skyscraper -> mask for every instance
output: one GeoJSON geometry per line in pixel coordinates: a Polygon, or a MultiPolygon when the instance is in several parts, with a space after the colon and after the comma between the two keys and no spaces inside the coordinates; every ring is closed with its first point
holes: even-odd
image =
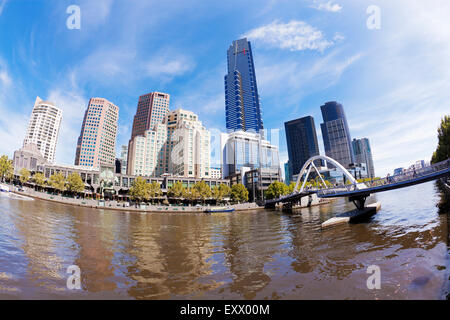
{"type": "Polygon", "coordinates": [[[157,92],[153,92],[140,96],[139,99],[136,113],[134,117],[132,131],[131,140],[138,135],[144,135],[146,130],[153,129],[157,123],[162,123],[166,116],[169,110],[170,95],[168,94],[157,92]]]}
{"type": "Polygon", "coordinates": [[[227,51],[228,73],[225,77],[225,94],[226,116],[226,127],[229,132],[240,130],[258,132],[263,128],[263,123],[262,119],[254,65],[251,46],[246,38],[234,41],[227,51]]]}
{"type": "Polygon", "coordinates": [[[358,163],[365,163],[366,165],[367,173],[369,178],[374,178],[375,176],[374,166],[373,161],[372,153],[369,141],[366,137],[361,139],[353,139],[352,144],[353,149],[355,157],[355,162],[358,163]]]}
{"type": "Polygon", "coordinates": [[[307,160],[313,156],[319,155],[319,150],[315,126],[314,120],[312,116],[308,116],[286,122],[285,123],[285,127],[287,144],[290,170],[289,180],[292,180],[292,176],[298,174],[307,160]]]}
{"type": "Polygon", "coordinates": [[[342,104],[332,101],[333,102],[328,102],[321,106],[321,110],[324,123],[321,124],[321,127],[324,145],[326,155],[337,161],[346,168],[349,168],[354,162],[354,156],[352,148],[351,139],[346,117],[344,111],[342,104]]]}
{"type": "Polygon", "coordinates": [[[145,94],[139,97],[139,99],[136,113],[134,117],[131,137],[128,146],[128,152],[127,167],[131,168],[126,170],[128,174],[133,174],[138,166],[138,165],[132,162],[136,159],[134,153],[137,147],[132,144],[136,141],[134,137],[141,136],[148,136],[146,131],[154,129],[157,124],[162,124],[169,110],[170,95],[165,93],[155,92],[150,92],[152,93],[145,94]]]}
{"type": "Polygon", "coordinates": [[[51,102],[44,101],[39,97],[37,97],[34,105],[27,130],[26,136],[23,143],[24,147],[31,143],[35,144],[42,155],[48,162],[53,163],[55,155],[56,148],[59,131],[62,118],[62,111],[51,102]]]}
{"type": "Polygon", "coordinates": [[[128,151],[130,161],[128,167],[128,174],[132,175],[153,176],[161,176],[162,174],[169,173],[177,176],[201,178],[210,178],[210,134],[198,119],[198,116],[193,112],[182,109],[178,109],[168,113],[164,122],[156,124],[152,130],[147,130],[144,135],[137,135],[130,143],[131,147],[128,151]]]}
{"type": "Polygon", "coordinates": [[[115,165],[116,142],[119,108],[114,104],[103,98],[91,98],[88,104],[84,117],[80,135],[78,140],[76,152],[75,165],[99,168],[101,164],[108,165],[115,165]]]}

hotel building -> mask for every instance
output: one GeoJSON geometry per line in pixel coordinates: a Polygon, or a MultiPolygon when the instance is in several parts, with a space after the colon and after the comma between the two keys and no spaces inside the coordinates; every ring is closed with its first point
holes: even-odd
{"type": "Polygon", "coordinates": [[[35,144],[47,162],[53,163],[54,161],[57,142],[62,116],[62,110],[50,102],[44,101],[39,97],[37,97],[32,112],[27,130],[26,136],[23,143],[24,147],[29,144],[35,144]]]}
{"type": "Polygon", "coordinates": [[[91,98],[85,113],[80,134],[78,140],[76,152],[75,165],[98,168],[102,165],[115,165],[116,138],[117,134],[119,108],[109,101],[103,98],[91,98]]]}
{"type": "Polygon", "coordinates": [[[129,161],[127,165],[127,171],[129,175],[144,176],[159,176],[164,173],[162,162],[164,148],[167,140],[167,128],[165,124],[160,123],[155,126],[154,130],[149,130],[145,131],[144,135],[140,135],[133,138],[129,145],[131,147],[128,151],[128,157],[129,161]]]}
{"type": "Polygon", "coordinates": [[[178,109],[168,113],[163,123],[157,123],[153,129],[146,130],[143,135],[139,135],[133,138],[130,142],[130,147],[128,151],[128,174],[159,177],[164,174],[170,174],[174,176],[186,177],[205,178],[210,177],[210,134],[198,119],[198,116],[193,112],[182,109],[178,109]]]}
{"type": "Polygon", "coordinates": [[[137,166],[133,163],[134,159],[134,153],[129,150],[136,150],[134,144],[134,138],[138,136],[145,136],[147,130],[153,130],[157,124],[161,124],[166,118],[168,111],[169,113],[170,96],[169,94],[158,92],[152,92],[141,96],[140,95],[136,113],[134,117],[131,137],[129,142],[128,149],[127,172],[128,174],[132,174],[137,166]]]}
{"type": "Polygon", "coordinates": [[[178,109],[168,114],[168,135],[169,139],[167,144],[166,163],[169,163],[169,168],[172,174],[177,176],[203,178],[210,178],[210,132],[203,126],[201,121],[198,120],[198,116],[192,112],[182,109],[178,109]]]}

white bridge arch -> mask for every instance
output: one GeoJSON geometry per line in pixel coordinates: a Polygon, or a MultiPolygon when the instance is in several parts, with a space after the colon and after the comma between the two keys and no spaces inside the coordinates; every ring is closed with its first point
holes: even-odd
{"type": "Polygon", "coordinates": [[[325,187],[326,187],[325,181],[322,178],[318,169],[314,164],[314,160],[323,160],[327,162],[332,164],[343,171],[344,175],[347,177],[352,184],[356,185],[356,188],[358,188],[357,182],[353,176],[339,163],[335,160],[331,158],[326,156],[318,155],[319,156],[314,156],[307,160],[303,166],[298,176],[296,184],[294,189],[294,193],[299,193],[303,192],[305,185],[308,180],[308,177],[312,168],[314,168],[321,180],[325,187]],[[297,191],[300,183],[305,172],[306,172],[305,178],[300,190],[297,191]]]}

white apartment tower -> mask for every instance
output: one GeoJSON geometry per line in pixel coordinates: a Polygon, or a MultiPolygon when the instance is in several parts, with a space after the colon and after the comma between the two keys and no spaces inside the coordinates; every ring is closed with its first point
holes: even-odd
{"type": "Polygon", "coordinates": [[[204,178],[210,178],[210,133],[202,124],[198,119],[197,115],[189,111],[178,109],[168,114],[168,119],[170,119],[171,115],[177,118],[177,125],[171,133],[170,146],[170,167],[173,174],[177,176],[204,178]]]}
{"type": "Polygon", "coordinates": [[[134,137],[130,142],[128,169],[128,174],[146,176],[160,176],[166,173],[184,177],[210,178],[210,133],[202,124],[195,113],[182,109],[178,109],[168,113],[163,123],[158,123],[150,130],[145,131],[145,134],[134,137]]]}
{"type": "Polygon", "coordinates": [[[44,101],[39,97],[37,97],[32,112],[25,139],[24,140],[23,147],[30,143],[34,143],[47,161],[51,163],[54,163],[57,141],[62,118],[62,110],[50,102],[44,101]]]}
{"type": "Polygon", "coordinates": [[[136,136],[129,145],[128,156],[129,161],[127,170],[128,174],[139,176],[159,176],[165,172],[162,170],[163,152],[167,139],[167,125],[160,123],[155,125],[154,130],[147,130],[144,135],[136,136]]]}

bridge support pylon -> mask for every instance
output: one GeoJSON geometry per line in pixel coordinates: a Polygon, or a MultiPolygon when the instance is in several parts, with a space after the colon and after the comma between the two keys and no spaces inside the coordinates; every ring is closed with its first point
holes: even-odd
{"type": "Polygon", "coordinates": [[[369,195],[361,195],[359,196],[349,197],[349,201],[352,201],[358,210],[363,211],[365,207],[365,202],[368,196],[369,195]]]}

